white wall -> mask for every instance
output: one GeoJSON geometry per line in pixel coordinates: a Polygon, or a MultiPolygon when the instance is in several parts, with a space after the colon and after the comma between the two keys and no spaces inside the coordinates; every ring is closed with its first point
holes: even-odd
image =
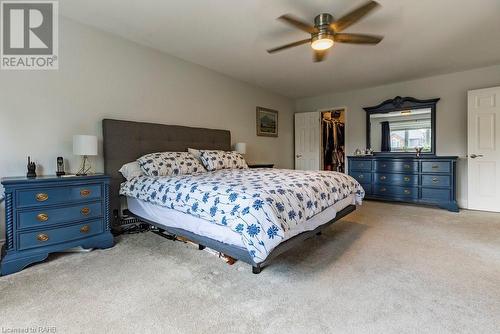
{"type": "MultiPolygon", "coordinates": [[[[29,154],[39,165],[38,174],[55,174],[56,156],[62,156],[68,159],[67,163],[73,172],[77,169],[78,159],[72,155],[72,135],[77,134],[94,134],[102,138],[101,122],[102,118],[112,118],[224,129],[231,130],[233,143],[242,141],[247,143],[247,161],[252,162],[274,162],[278,167],[293,168],[293,101],[214,72],[205,68],[144,47],[67,19],[62,18],[60,22],[60,69],[56,71],[0,71],[0,177],[22,175],[26,174],[26,158],[29,154]],[[279,110],[279,138],[256,137],[256,105],[279,110]]],[[[4,238],[4,203],[0,207],[0,239],[4,238]]],[[[96,171],[103,171],[103,160],[101,155],[95,159],[96,171]]]]}
{"type": "Polygon", "coordinates": [[[397,96],[411,96],[422,99],[440,97],[437,107],[437,137],[436,142],[438,155],[456,155],[460,157],[458,168],[458,186],[457,197],[460,205],[466,208],[467,198],[467,174],[465,157],[467,153],[467,90],[478,89],[500,85],[500,65],[490,67],[414,80],[346,92],[334,93],[296,100],[296,111],[301,112],[343,106],[347,107],[346,120],[346,151],[350,156],[356,148],[366,148],[366,119],[363,107],[376,105],[385,100],[397,96]]]}

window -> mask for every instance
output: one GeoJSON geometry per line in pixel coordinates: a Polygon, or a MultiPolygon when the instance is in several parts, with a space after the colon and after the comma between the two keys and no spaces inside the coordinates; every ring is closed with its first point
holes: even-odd
{"type": "Polygon", "coordinates": [[[431,119],[420,119],[418,120],[394,122],[390,122],[391,151],[396,152],[401,152],[412,151],[417,147],[423,147],[423,152],[431,152],[431,119]]]}

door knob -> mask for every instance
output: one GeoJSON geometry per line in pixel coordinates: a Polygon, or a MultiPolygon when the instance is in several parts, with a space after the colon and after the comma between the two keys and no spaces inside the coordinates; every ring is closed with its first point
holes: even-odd
{"type": "Polygon", "coordinates": [[[297,154],[296,157],[296,158],[300,158],[303,156],[301,154],[297,154]]]}
{"type": "Polygon", "coordinates": [[[479,157],[483,157],[483,155],[480,155],[472,154],[471,153],[470,158],[474,159],[479,157]]]}

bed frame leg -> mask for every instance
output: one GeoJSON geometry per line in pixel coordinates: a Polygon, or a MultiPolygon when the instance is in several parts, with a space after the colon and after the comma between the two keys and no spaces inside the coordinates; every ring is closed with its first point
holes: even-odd
{"type": "Polygon", "coordinates": [[[206,246],[204,246],[200,244],[198,246],[199,250],[204,250],[206,246]]]}
{"type": "Polygon", "coordinates": [[[322,231],[320,231],[315,234],[318,236],[322,235],[322,231]]]}
{"type": "Polygon", "coordinates": [[[257,266],[253,266],[252,269],[252,273],[255,274],[260,274],[260,273],[262,269],[260,265],[255,265],[257,266]]]}

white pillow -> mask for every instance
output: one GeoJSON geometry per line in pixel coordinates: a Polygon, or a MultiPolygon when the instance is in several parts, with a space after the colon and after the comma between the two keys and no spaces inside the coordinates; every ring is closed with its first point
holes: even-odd
{"type": "Polygon", "coordinates": [[[127,181],[135,177],[140,176],[144,174],[138,162],[136,161],[132,161],[134,162],[127,163],[122,166],[119,171],[127,181]]]}

